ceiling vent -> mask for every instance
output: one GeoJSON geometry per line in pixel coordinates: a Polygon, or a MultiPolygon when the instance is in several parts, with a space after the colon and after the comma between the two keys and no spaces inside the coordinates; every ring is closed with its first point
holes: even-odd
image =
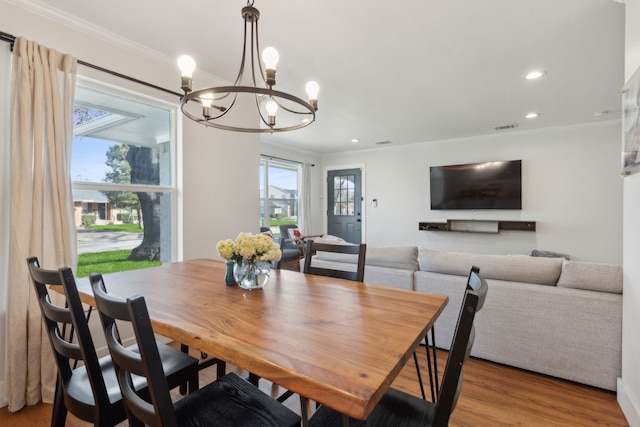
{"type": "Polygon", "coordinates": [[[374,143],[377,145],[384,145],[389,144],[392,142],[388,140],[384,140],[386,141],[381,141],[374,143]]]}
{"type": "Polygon", "coordinates": [[[515,123],[513,123],[511,124],[495,126],[494,125],[494,129],[498,131],[512,129],[516,128],[519,126],[515,123]]]}

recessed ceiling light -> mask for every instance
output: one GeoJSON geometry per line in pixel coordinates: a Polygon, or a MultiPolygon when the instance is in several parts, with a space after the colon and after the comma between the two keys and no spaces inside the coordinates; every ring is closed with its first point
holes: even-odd
{"type": "Polygon", "coordinates": [[[603,117],[609,114],[609,111],[607,110],[601,110],[603,111],[598,111],[594,113],[594,116],[597,117],[603,117]]]}
{"type": "Polygon", "coordinates": [[[530,119],[536,118],[539,117],[540,114],[535,112],[531,112],[526,115],[525,118],[530,119]]]}
{"type": "Polygon", "coordinates": [[[352,143],[356,143],[360,142],[360,139],[356,138],[352,138],[351,141],[352,143]]]}
{"type": "Polygon", "coordinates": [[[540,70],[535,70],[530,72],[526,75],[526,79],[530,80],[537,79],[545,75],[546,75],[546,71],[540,70]]]}

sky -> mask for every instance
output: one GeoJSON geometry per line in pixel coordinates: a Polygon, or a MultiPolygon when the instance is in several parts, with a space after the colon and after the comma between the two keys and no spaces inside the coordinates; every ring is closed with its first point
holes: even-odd
{"type": "Polygon", "coordinates": [[[71,175],[72,181],[79,181],[102,182],[106,173],[111,169],[105,165],[107,148],[115,143],[114,142],[101,140],[88,137],[74,137],[73,144],[71,171],[71,175]]]}

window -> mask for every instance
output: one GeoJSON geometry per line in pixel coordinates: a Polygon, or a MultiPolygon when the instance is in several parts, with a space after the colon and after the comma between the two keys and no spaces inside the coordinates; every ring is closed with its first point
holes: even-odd
{"type": "Polygon", "coordinates": [[[74,114],[74,135],[71,167],[76,225],[78,229],[79,278],[93,271],[109,272],[155,265],[174,260],[176,251],[175,232],[176,193],[174,172],[175,168],[175,134],[173,120],[175,107],[161,102],[102,87],[80,81],[76,90],[76,100],[74,114]],[[109,265],[99,265],[106,258],[109,265]]]}
{"type": "Polygon", "coordinates": [[[284,224],[297,224],[298,220],[298,179],[300,171],[300,165],[296,163],[262,158],[260,165],[260,224],[264,227],[270,227],[275,236],[279,234],[279,225],[284,224]]]}
{"type": "Polygon", "coordinates": [[[334,193],[333,216],[355,216],[355,175],[336,175],[334,178],[334,193]]]}

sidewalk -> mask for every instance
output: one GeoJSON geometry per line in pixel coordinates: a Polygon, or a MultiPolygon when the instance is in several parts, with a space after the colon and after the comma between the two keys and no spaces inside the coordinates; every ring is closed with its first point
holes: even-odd
{"type": "Polygon", "coordinates": [[[78,254],[109,251],[113,250],[132,249],[138,246],[142,241],[143,237],[143,233],[133,233],[92,230],[77,229],[77,242],[78,254]]]}

